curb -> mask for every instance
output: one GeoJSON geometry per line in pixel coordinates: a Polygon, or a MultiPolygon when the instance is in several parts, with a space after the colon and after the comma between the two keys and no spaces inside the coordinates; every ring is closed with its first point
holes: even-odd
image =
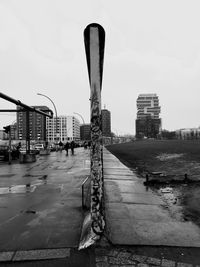
{"type": "Polygon", "coordinates": [[[61,248],[59,249],[46,249],[18,251],[14,251],[0,252],[0,262],[4,262],[29,261],[43,260],[52,259],[60,259],[70,257],[70,248],[61,248]]]}

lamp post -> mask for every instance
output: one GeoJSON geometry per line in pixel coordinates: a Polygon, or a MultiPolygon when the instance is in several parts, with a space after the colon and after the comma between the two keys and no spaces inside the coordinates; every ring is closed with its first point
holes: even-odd
{"type": "MultiPolygon", "coordinates": [[[[56,143],[57,141],[58,130],[57,123],[57,110],[55,105],[51,98],[43,94],[39,93],[36,94],[42,96],[43,96],[50,100],[53,105],[55,110],[56,124],[56,143]]],[[[56,151],[57,149],[57,144],[56,146],[56,151]]],[[[55,141],[55,138],[54,139],[55,141]]]]}
{"type": "Polygon", "coordinates": [[[81,117],[81,118],[83,122],[84,125],[85,123],[85,122],[82,115],[76,112],[72,112],[75,114],[81,117]]]}

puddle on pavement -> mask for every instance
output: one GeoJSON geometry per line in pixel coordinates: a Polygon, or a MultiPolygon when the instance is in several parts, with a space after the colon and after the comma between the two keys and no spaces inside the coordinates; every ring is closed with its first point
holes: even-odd
{"type": "Polygon", "coordinates": [[[175,192],[172,187],[164,187],[166,188],[162,188],[158,191],[163,195],[164,199],[169,203],[167,204],[173,205],[177,203],[178,197],[177,199],[177,194],[175,192]]]}
{"type": "Polygon", "coordinates": [[[7,178],[12,177],[16,174],[0,174],[0,178],[7,178]]]}
{"type": "Polygon", "coordinates": [[[162,186],[155,188],[154,188],[163,199],[166,203],[166,207],[174,218],[181,221],[191,221],[200,226],[200,186],[198,185],[187,184],[183,184],[181,185],[174,185],[162,186]]]}
{"type": "Polygon", "coordinates": [[[16,185],[8,187],[4,187],[0,188],[0,195],[5,194],[9,194],[26,193],[31,193],[35,191],[36,187],[42,184],[42,182],[34,184],[27,183],[26,185],[16,185]]]}

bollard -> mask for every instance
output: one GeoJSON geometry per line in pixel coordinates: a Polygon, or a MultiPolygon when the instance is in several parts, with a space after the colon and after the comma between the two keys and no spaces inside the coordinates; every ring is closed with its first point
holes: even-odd
{"type": "Polygon", "coordinates": [[[186,172],[184,175],[184,181],[187,181],[188,180],[188,176],[186,172]]]}
{"type": "Polygon", "coordinates": [[[149,176],[150,175],[146,174],[146,183],[150,182],[149,181],[149,176]]]}

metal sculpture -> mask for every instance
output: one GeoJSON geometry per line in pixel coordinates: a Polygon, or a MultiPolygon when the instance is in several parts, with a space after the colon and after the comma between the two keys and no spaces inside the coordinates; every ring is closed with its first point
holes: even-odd
{"type": "Polygon", "coordinates": [[[91,167],[90,171],[91,179],[91,208],[90,210],[92,223],[91,224],[91,229],[95,234],[99,236],[102,234],[105,224],[103,216],[103,206],[102,208],[103,200],[103,188],[102,165],[102,142],[101,119],[101,90],[102,86],[103,66],[104,55],[105,37],[105,32],[102,26],[96,23],[92,23],[87,26],[84,32],[84,37],[86,54],[89,77],[90,87],[90,95],[91,129],[91,167]]]}

